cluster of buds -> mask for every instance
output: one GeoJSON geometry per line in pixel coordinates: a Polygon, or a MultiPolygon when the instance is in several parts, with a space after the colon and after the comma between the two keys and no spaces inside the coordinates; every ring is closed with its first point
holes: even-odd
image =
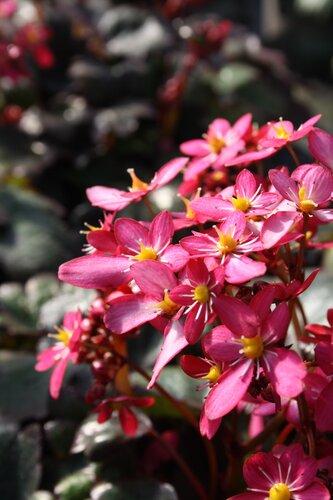
{"type": "Polygon", "coordinates": [[[330,499],[329,491],[317,471],[322,468],[316,458],[324,462],[327,458],[316,445],[326,439],[324,432],[333,432],[332,405],[332,361],[333,357],[332,310],[327,314],[330,327],[308,324],[299,297],[313,283],[318,269],[304,279],[305,249],[322,246],[316,239],[319,227],[333,220],[333,211],[330,207],[333,189],[332,161],[333,137],[314,126],[321,116],[315,116],[296,129],[292,123],[281,119],[259,128],[253,124],[251,114],[243,115],[233,126],[223,118],[216,119],[201,138],[181,144],[181,152],[187,156],[171,160],[158,171],[150,183],[140,180],[131,169],[132,186],[127,192],[99,185],[88,189],[88,197],[92,204],[108,212],[98,228],[91,228],[87,235],[88,254],[63,264],[59,271],[59,279],[76,286],[100,290],[100,296],[82,321],[81,313],[68,313],[54,347],[41,354],[37,370],[47,369],[57,362],[51,381],[51,394],[57,398],[66,361],[90,363],[98,385],[103,388],[97,399],[92,396],[96,387],[89,394],[89,400],[103,399],[96,408],[103,422],[118,404],[125,408],[121,418],[126,418],[130,404],[145,406],[152,403],[151,399],[138,400],[130,394],[130,387],[116,381],[119,373],[130,368],[125,346],[127,337],[149,324],[163,334],[162,348],[155,362],[148,389],[153,387],[164,367],[181,353],[180,364],[186,375],[202,380],[207,392],[200,419],[201,434],[211,439],[216,434],[223,418],[231,412],[250,412],[249,436],[253,438],[263,431],[265,419],[277,414],[288,428],[302,430],[307,457],[299,444],[275,447],[271,453],[257,453],[244,464],[244,475],[250,490],[234,499],[279,500],[319,498],[330,499]],[[173,180],[182,170],[183,178],[178,194],[184,202],[184,211],[155,213],[149,222],[118,216],[118,212],[130,204],[143,200],[153,213],[148,200],[149,193],[173,180]],[[262,162],[287,147],[297,166],[291,173],[286,165],[271,169],[266,177],[262,162]],[[300,165],[291,144],[307,136],[315,163],[300,165]],[[201,347],[201,356],[191,354],[191,345],[198,345],[195,352],[201,347]],[[287,335],[291,321],[295,330],[294,338],[287,335]],[[117,394],[108,395],[109,382],[117,394]],[[193,231],[184,237],[183,232],[193,227],[193,231]],[[269,272],[275,281],[264,279],[269,272]],[[310,347],[303,350],[305,339],[310,347]],[[302,311],[303,325],[298,317],[302,311]]]}

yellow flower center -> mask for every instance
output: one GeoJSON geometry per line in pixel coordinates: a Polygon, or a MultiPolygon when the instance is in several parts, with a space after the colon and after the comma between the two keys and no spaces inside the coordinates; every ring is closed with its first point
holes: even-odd
{"type": "Polygon", "coordinates": [[[134,169],[128,169],[127,171],[131,177],[132,181],[132,186],[130,189],[130,191],[146,191],[148,187],[148,184],[139,179],[136,175],[134,171],[134,169]]]}
{"type": "Polygon", "coordinates": [[[276,134],[276,138],[279,139],[284,139],[284,140],[288,139],[291,135],[291,134],[287,132],[282,122],[282,120],[278,126],[274,125],[274,129],[276,134]]]}
{"type": "Polygon", "coordinates": [[[230,202],[231,201],[233,205],[235,210],[239,210],[243,212],[246,212],[249,208],[251,204],[250,200],[247,198],[238,197],[236,198],[230,198],[230,202]]]}
{"type": "Polygon", "coordinates": [[[275,483],[271,488],[269,492],[269,500],[290,500],[291,496],[290,490],[289,489],[287,485],[283,483],[275,483]]]}
{"type": "Polygon", "coordinates": [[[220,367],[216,365],[213,365],[210,369],[208,374],[200,378],[203,380],[207,380],[213,384],[215,384],[219,378],[221,376],[222,372],[220,367]]]}
{"type": "Polygon", "coordinates": [[[146,260],[156,260],[157,258],[157,254],[155,250],[151,247],[145,247],[142,243],[142,241],[140,241],[140,254],[139,252],[136,256],[132,257],[133,260],[137,260],[141,261],[146,260]]]}
{"type": "Polygon", "coordinates": [[[180,197],[184,204],[186,209],[186,218],[192,220],[195,218],[195,214],[194,210],[190,208],[190,200],[182,196],[180,196],[180,197]]]}
{"type": "Polygon", "coordinates": [[[241,342],[243,345],[243,352],[246,357],[250,359],[255,359],[260,358],[264,350],[264,347],[262,339],[260,335],[258,335],[250,338],[244,337],[241,338],[241,342]]]}
{"type": "Polygon", "coordinates": [[[193,299],[201,303],[207,303],[209,300],[210,296],[208,287],[205,285],[199,285],[194,289],[193,294],[193,299]]]}
{"type": "Polygon", "coordinates": [[[59,327],[55,327],[58,333],[54,334],[49,334],[49,337],[53,338],[62,343],[67,347],[69,345],[71,337],[72,337],[72,331],[68,331],[64,329],[59,327]]]}
{"type": "Polygon", "coordinates": [[[171,316],[175,314],[179,308],[180,306],[174,302],[170,299],[167,291],[165,291],[163,301],[160,302],[155,305],[155,307],[158,307],[163,310],[166,315],[171,316]]]}
{"type": "Polygon", "coordinates": [[[307,198],[306,188],[305,185],[302,185],[298,193],[300,201],[299,205],[301,210],[304,212],[308,213],[313,211],[317,206],[317,204],[312,200],[307,198]]]}
{"type": "Polygon", "coordinates": [[[217,182],[221,181],[225,178],[225,174],[222,172],[218,171],[214,171],[212,175],[214,181],[217,182]]]}
{"type": "Polygon", "coordinates": [[[224,138],[220,137],[212,136],[208,137],[207,135],[207,140],[209,144],[210,148],[213,153],[219,154],[221,151],[226,145],[224,138]]]}
{"type": "Polygon", "coordinates": [[[217,247],[220,252],[224,254],[232,253],[235,249],[237,245],[237,242],[230,233],[225,234],[221,232],[218,228],[214,227],[217,232],[219,236],[219,242],[217,243],[217,247]]]}

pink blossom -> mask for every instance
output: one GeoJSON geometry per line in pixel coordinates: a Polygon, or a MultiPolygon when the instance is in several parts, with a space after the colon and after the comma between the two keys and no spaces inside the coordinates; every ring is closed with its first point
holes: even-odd
{"type": "Polygon", "coordinates": [[[284,173],[278,170],[269,170],[269,177],[276,190],[285,198],[287,210],[296,210],[303,214],[314,215],[322,222],[327,222],[333,220],[333,210],[323,208],[331,198],[333,187],[333,177],[331,172],[326,168],[319,165],[302,165],[295,170],[290,178],[284,173]]]}
{"type": "Polygon", "coordinates": [[[176,303],[186,307],[184,313],[186,317],[184,328],[184,333],[188,342],[192,344],[198,341],[206,325],[212,321],[214,317],[214,303],[221,290],[223,283],[223,268],[217,268],[210,273],[202,260],[191,260],[186,268],[186,276],[181,285],[176,286],[169,294],[169,298],[176,303]]]}
{"type": "Polygon", "coordinates": [[[199,139],[191,140],[181,144],[180,149],[183,154],[193,157],[184,175],[185,181],[195,178],[209,167],[216,169],[220,168],[237,155],[238,152],[244,147],[245,143],[242,138],[248,129],[252,118],[251,114],[246,114],[236,121],[233,127],[226,119],[216,119],[210,125],[206,134],[204,134],[203,139],[199,139]]]}
{"type": "Polygon", "coordinates": [[[220,225],[215,227],[207,233],[201,233],[193,232],[193,236],[183,238],[180,242],[187,252],[194,257],[212,257],[219,258],[225,269],[225,279],[232,284],[242,283],[265,273],[266,267],[264,263],[255,261],[245,255],[255,251],[259,251],[263,248],[258,236],[254,236],[247,228],[245,215],[240,211],[235,211],[220,225]]]}
{"type": "Polygon", "coordinates": [[[12,16],[16,12],[17,6],[17,4],[15,0],[0,0],[0,19],[8,18],[12,16]]]}
{"type": "Polygon", "coordinates": [[[144,182],[137,177],[133,169],[129,169],[128,171],[132,179],[132,187],[128,190],[130,192],[101,186],[95,186],[87,189],[87,196],[93,206],[97,206],[108,211],[118,211],[129,205],[130,203],[139,201],[150,192],[158,189],[171,181],[185,166],[188,161],[188,158],[177,158],[170,161],[158,170],[150,183],[144,182]]]}
{"type": "Polygon", "coordinates": [[[80,311],[75,312],[71,312],[66,313],[62,327],[57,328],[57,334],[49,335],[57,340],[57,341],[54,345],[41,353],[37,356],[38,362],[34,368],[38,371],[43,371],[47,370],[53,366],[55,366],[50,381],[50,394],[54,399],[58,399],[66,368],[69,361],[76,362],[78,357],[78,351],[80,344],[80,339],[82,331],[80,326],[82,318],[80,311]]]}
{"type": "Polygon", "coordinates": [[[188,253],[179,245],[170,245],[174,234],[174,227],[171,215],[167,211],[163,211],[154,218],[148,229],[142,224],[132,219],[126,218],[120,218],[116,220],[114,229],[116,239],[121,247],[120,251],[123,255],[128,256],[132,262],[146,260],[158,260],[167,264],[173,271],[177,271],[184,267],[188,260],[188,253]]]}
{"type": "Polygon", "coordinates": [[[262,146],[266,148],[273,147],[276,149],[279,149],[285,146],[286,144],[294,142],[308,135],[313,128],[314,124],[321,118],[320,114],[314,116],[302,124],[300,126],[296,131],[292,122],[280,119],[279,121],[273,122],[268,123],[269,126],[266,139],[262,139],[262,146]]]}
{"type": "Polygon", "coordinates": [[[320,500],[330,500],[330,494],[328,490],[316,476],[318,466],[316,460],[305,455],[300,444],[295,444],[287,447],[275,447],[272,453],[265,453],[261,452],[251,456],[245,463],[243,469],[243,475],[248,487],[248,492],[231,497],[227,500],[320,500]]]}
{"type": "Polygon", "coordinates": [[[261,184],[258,183],[254,175],[248,170],[244,169],[237,176],[235,185],[231,192],[230,188],[227,188],[229,196],[225,200],[224,196],[218,195],[214,197],[210,197],[206,196],[198,199],[191,202],[190,208],[200,215],[204,215],[215,221],[217,221],[225,218],[236,210],[242,211],[247,216],[256,216],[270,214],[273,206],[277,201],[279,197],[277,193],[264,192],[261,184]]]}
{"type": "Polygon", "coordinates": [[[266,287],[254,297],[249,306],[235,297],[223,296],[219,297],[216,306],[217,313],[225,325],[214,328],[204,339],[205,346],[209,346],[209,353],[212,358],[229,363],[229,367],[222,375],[207,397],[205,406],[208,419],[213,420],[223,416],[231,411],[243,397],[248,389],[253,376],[259,377],[262,369],[267,379],[271,384],[274,391],[281,397],[295,397],[303,391],[303,380],[306,375],[306,370],[302,361],[296,353],[287,349],[275,346],[283,342],[290,319],[287,303],[281,303],[273,311],[269,310],[275,295],[274,287],[266,287]]]}

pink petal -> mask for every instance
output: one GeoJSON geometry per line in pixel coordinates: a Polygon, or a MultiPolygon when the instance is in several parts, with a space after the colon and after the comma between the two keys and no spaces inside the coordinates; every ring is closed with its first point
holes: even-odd
{"type": "Polygon", "coordinates": [[[199,214],[204,215],[215,221],[221,220],[229,215],[234,212],[234,208],[232,204],[229,200],[223,200],[220,196],[214,197],[205,196],[191,202],[190,206],[193,210],[199,214]]]}
{"type": "Polygon", "coordinates": [[[293,496],[292,498],[296,500],[320,500],[330,500],[331,496],[329,492],[325,486],[321,483],[320,483],[318,479],[318,482],[315,482],[310,486],[304,490],[296,492],[293,492],[293,496]]]}
{"type": "Polygon", "coordinates": [[[207,141],[202,139],[194,139],[196,140],[192,140],[182,143],[180,146],[180,151],[184,154],[190,156],[204,156],[210,153],[210,147],[207,141]]]}
{"type": "Polygon", "coordinates": [[[230,162],[232,158],[234,158],[238,153],[244,147],[245,143],[243,140],[239,140],[234,143],[228,146],[224,147],[219,155],[213,165],[213,168],[219,168],[226,165],[226,163],[230,162]]]}
{"type": "Polygon", "coordinates": [[[250,303],[251,308],[255,311],[259,318],[261,322],[266,318],[270,311],[271,306],[275,297],[276,289],[274,285],[268,285],[259,292],[254,296],[250,303]]]}
{"type": "Polygon", "coordinates": [[[235,158],[231,159],[227,162],[226,162],[225,166],[230,166],[237,165],[254,162],[259,160],[264,159],[272,155],[277,151],[275,148],[271,147],[269,148],[265,148],[261,150],[257,151],[250,151],[246,153],[240,155],[235,158]]]}
{"type": "Polygon", "coordinates": [[[89,200],[93,206],[96,206],[108,211],[115,211],[120,210],[127,206],[133,201],[139,198],[146,192],[144,191],[138,191],[130,193],[125,191],[117,190],[119,189],[105,187],[101,186],[93,186],[95,187],[88,188],[86,192],[89,200]]]}
{"type": "Polygon", "coordinates": [[[253,455],[248,459],[246,461],[243,468],[243,472],[244,478],[249,488],[252,488],[266,490],[268,493],[272,485],[281,481],[278,464],[278,459],[270,453],[259,452],[253,455]],[[272,480],[271,482],[268,478],[272,480]]]}
{"type": "Polygon", "coordinates": [[[234,335],[226,326],[222,325],[214,328],[205,336],[202,342],[204,352],[212,359],[217,361],[221,361],[232,362],[241,357],[239,352],[242,346],[239,342],[233,341],[234,335]]]}
{"type": "Polygon", "coordinates": [[[225,278],[229,283],[234,284],[240,284],[260,276],[263,276],[266,272],[266,265],[262,262],[255,261],[243,254],[241,257],[230,255],[228,259],[226,260],[224,265],[225,269],[225,278]]]}
{"type": "Polygon", "coordinates": [[[172,159],[168,162],[157,171],[154,178],[150,184],[150,189],[157,189],[167,184],[178,175],[188,162],[188,158],[184,157],[181,157],[172,159]]]}
{"type": "Polygon", "coordinates": [[[166,250],[162,254],[160,259],[163,263],[167,264],[172,271],[177,272],[183,268],[187,264],[189,259],[189,255],[184,248],[183,248],[179,244],[175,245],[169,245],[166,250]]]}
{"type": "Polygon", "coordinates": [[[207,284],[209,279],[209,274],[208,270],[206,266],[202,260],[200,260],[192,259],[188,264],[186,269],[188,278],[192,283],[199,284],[207,284]]]}
{"type": "Polygon", "coordinates": [[[333,178],[332,173],[328,168],[317,165],[313,165],[306,173],[303,178],[303,183],[306,188],[307,197],[312,200],[318,203],[322,203],[329,200],[331,196],[333,189],[333,178]]]}
{"type": "Polygon", "coordinates": [[[109,308],[106,313],[104,320],[107,327],[112,331],[119,334],[125,333],[143,324],[152,320],[162,313],[161,309],[156,307],[157,303],[155,299],[145,297],[141,295],[123,295],[125,296],[118,297],[110,302],[109,308]]]}
{"type": "Polygon", "coordinates": [[[263,245],[265,249],[271,248],[278,244],[283,237],[288,233],[296,221],[302,217],[301,215],[294,211],[286,212],[279,212],[274,214],[265,221],[262,228],[260,237],[263,245]]]}
{"type": "Polygon", "coordinates": [[[167,245],[171,242],[174,232],[174,228],[172,218],[169,212],[165,211],[161,211],[153,220],[150,227],[149,232],[149,236],[152,247],[158,252],[166,248],[167,245]]]}
{"type": "Polygon", "coordinates": [[[234,124],[232,128],[233,132],[239,137],[243,137],[248,130],[251,124],[252,119],[252,115],[251,113],[247,113],[238,119],[234,124]]]}
{"type": "Polygon", "coordinates": [[[55,347],[51,347],[42,352],[37,356],[38,362],[35,366],[35,370],[38,371],[44,371],[49,369],[56,364],[57,360],[62,349],[62,346],[59,350],[55,347]]]}
{"type": "Polygon", "coordinates": [[[178,283],[178,282],[174,274],[167,265],[157,261],[141,261],[132,265],[131,272],[133,278],[141,290],[146,294],[153,297],[160,298],[161,301],[164,295],[164,291],[173,289],[178,283]]]}
{"type": "Polygon", "coordinates": [[[303,381],[307,372],[304,364],[299,356],[296,352],[283,348],[275,348],[264,351],[263,364],[266,375],[270,381],[275,391],[282,397],[290,398],[298,396],[303,390],[304,386],[303,381]]]}
{"type": "Polygon", "coordinates": [[[114,230],[117,241],[122,247],[127,248],[133,253],[140,253],[140,241],[141,239],[144,246],[148,246],[148,232],[147,228],[137,221],[129,218],[120,218],[115,221],[114,230]]]}
{"type": "Polygon", "coordinates": [[[203,410],[201,414],[200,421],[200,432],[202,436],[206,436],[208,439],[212,439],[216,433],[221,423],[221,419],[211,420],[208,419],[204,410],[203,410]]]}
{"type": "Polygon", "coordinates": [[[196,177],[207,169],[212,163],[216,158],[216,154],[214,153],[210,153],[210,154],[204,157],[191,160],[184,174],[184,181],[187,181],[196,177]]]}
{"type": "Polygon", "coordinates": [[[147,387],[149,389],[151,389],[157,380],[163,368],[178,354],[188,345],[188,343],[184,335],[183,325],[178,321],[171,321],[169,326],[166,330],[164,334],[164,341],[162,346],[161,351],[156,361],[155,365],[153,369],[153,375],[147,387]]]}
{"type": "Polygon", "coordinates": [[[74,259],[61,265],[58,272],[58,278],[63,281],[82,288],[95,289],[101,289],[115,287],[127,282],[131,279],[130,275],[127,271],[129,267],[129,260],[125,257],[116,257],[92,254],[74,259]]]}
{"type": "Polygon", "coordinates": [[[299,199],[298,190],[297,186],[294,180],[284,173],[278,170],[273,169],[269,171],[269,177],[271,182],[277,191],[286,199],[293,202],[297,203],[299,199]]]}
{"type": "Polygon", "coordinates": [[[290,316],[289,309],[287,303],[280,303],[267,317],[265,321],[263,322],[261,330],[261,335],[265,344],[271,344],[276,343],[285,338],[289,324],[290,320],[290,316]]]}
{"type": "Polygon", "coordinates": [[[246,226],[246,218],[243,212],[236,210],[228,216],[226,220],[221,224],[220,228],[221,232],[225,234],[230,233],[235,240],[239,240],[243,236],[246,226]]]}
{"type": "Polygon", "coordinates": [[[218,118],[213,121],[209,126],[207,134],[210,136],[219,137],[224,137],[228,131],[231,127],[229,122],[225,119],[221,118],[218,118]]]}
{"type": "Polygon", "coordinates": [[[331,381],[322,391],[320,394],[315,407],[315,419],[316,425],[319,431],[324,432],[333,432],[333,381],[331,381]]]}
{"type": "Polygon", "coordinates": [[[250,199],[255,193],[257,189],[257,183],[253,174],[249,170],[243,169],[238,175],[236,179],[235,192],[241,197],[250,199]]]}
{"type": "Polygon", "coordinates": [[[252,360],[245,360],[240,362],[223,373],[208,395],[205,404],[205,411],[207,416],[211,421],[222,417],[235,408],[246,392],[251,382],[253,374],[254,364],[252,360]]]}
{"type": "Polygon", "coordinates": [[[218,298],[215,303],[215,309],[220,319],[234,335],[238,338],[242,336],[249,337],[253,337],[257,335],[257,330],[259,326],[259,319],[255,312],[246,304],[237,298],[224,295],[218,298]]]}
{"type": "Polygon", "coordinates": [[[200,378],[208,374],[210,370],[211,366],[206,360],[201,358],[197,356],[189,355],[182,355],[180,361],[181,367],[184,372],[189,376],[195,378],[200,378]]]}
{"type": "Polygon", "coordinates": [[[96,230],[88,233],[87,238],[88,243],[100,252],[111,253],[111,254],[115,253],[117,246],[114,237],[110,231],[102,230],[96,230]]]}
{"type": "Polygon", "coordinates": [[[68,360],[68,356],[63,356],[56,365],[52,373],[50,380],[50,394],[52,398],[57,399],[58,399],[65,372],[67,366],[68,360]]]}
{"type": "Polygon", "coordinates": [[[184,333],[187,341],[191,344],[195,344],[199,340],[202,333],[206,324],[205,317],[206,319],[206,313],[208,306],[207,304],[203,304],[197,303],[193,309],[187,314],[184,327],[184,333]]]}
{"type": "Polygon", "coordinates": [[[308,141],[309,149],[313,156],[323,164],[333,169],[333,136],[325,131],[318,128],[314,128],[309,135],[308,141]]]}

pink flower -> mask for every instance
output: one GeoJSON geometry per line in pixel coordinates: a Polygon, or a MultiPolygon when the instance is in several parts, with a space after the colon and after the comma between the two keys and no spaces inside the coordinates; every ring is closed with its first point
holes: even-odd
{"type": "Polygon", "coordinates": [[[58,399],[66,368],[69,361],[77,362],[81,333],[82,333],[81,326],[82,316],[80,311],[75,312],[70,312],[66,313],[62,327],[57,329],[57,334],[49,335],[57,340],[55,344],[37,356],[38,362],[35,368],[38,371],[43,371],[47,370],[53,366],[55,366],[50,381],[50,394],[54,399],[58,399]]]}
{"type": "Polygon", "coordinates": [[[156,216],[151,223],[148,230],[144,225],[132,219],[126,218],[120,218],[116,220],[114,229],[116,239],[121,247],[120,252],[126,256],[132,261],[157,260],[164,262],[174,271],[178,271],[185,266],[188,260],[188,253],[179,245],[170,245],[174,234],[174,227],[171,215],[167,211],[163,211],[156,216]]]}
{"type": "Polygon", "coordinates": [[[176,303],[186,307],[184,314],[186,317],[184,328],[184,333],[187,340],[190,344],[196,343],[199,339],[206,325],[212,321],[214,317],[214,303],[221,290],[223,283],[223,268],[217,268],[210,273],[202,260],[191,260],[187,266],[186,271],[186,277],[181,285],[176,286],[169,294],[169,298],[176,303]]]}
{"type": "Polygon", "coordinates": [[[228,194],[231,193],[226,200],[224,196],[219,195],[212,197],[205,196],[191,202],[190,207],[195,212],[201,215],[208,217],[213,220],[217,221],[225,218],[236,210],[242,211],[247,216],[256,216],[270,214],[272,209],[272,205],[278,201],[279,197],[277,193],[263,192],[262,185],[258,183],[254,175],[249,170],[244,169],[237,176],[235,185],[233,189],[227,188],[228,194]]]}
{"type": "Polygon", "coordinates": [[[245,463],[243,469],[243,474],[248,487],[248,492],[231,497],[227,500],[320,500],[330,500],[330,494],[327,489],[316,476],[318,466],[316,460],[305,455],[300,444],[296,444],[286,447],[276,447],[272,453],[266,453],[260,452],[250,457],[245,463]]]}
{"type": "Polygon", "coordinates": [[[281,303],[273,311],[269,310],[275,295],[274,286],[266,287],[257,294],[248,305],[234,297],[224,296],[219,297],[215,307],[220,318],[225,324],[215,328],[207,334],[204,340],[205,346],[209,346],[209,353],[212,358],[229,364],[229,368],[223,373],[207,397],[205,406],[207,417],[212,420],[222,417],[231,411],[239,402],[247,392],[253,376],[259,377],[262,370],[273,389],[280,397],[295,397],[303,391],[303,380],[306,375],[306,369],[300,357],[294,351],[274,346],[283,342],[290,319],[287,303],[281,303]]]}
{"type": "Polygon", "coordinates": [[[183,238],[180,242],[187,252],[195,257],[212,257],[219,258],[225,269],[225,278],[229,283],[236,284],[244,282],[264,274],[266,270],[266,265],[262,262],[257,262],[253,260],[245,255],[255,251],[259,251],[263,248],[258,236],[254,236],[247,228],[245,215],[240,211],[235,211],[219,226],[215,226],[213,230],[204,234],[193,232],[193,236],[183,238]]]}
{"type": "Polygon", "coordinates": [[[285,146],[286,144],[297,141],[302,138],[309,134],[313,127],[316,122],[321,118],[320,114],[314,116],[302,124],[301,123],[300,127],[295,131],[293,123],[289,121],[285,121],[281,119],[279,121],[273,122],[268,123],[269,127],[267,133],[266,139],[262,139],[262,146],[266,148],[273,147],[276,149],[279,149],[285,146]]]}
{"type": "Polygon", "coordinates": [[[238,152],[244,147],[245,143],[242,138],[248,130],[252,118],[251,114],[247,114],[238,119],[233,127],[226,119],[216,119],[210,125],[207,132],[202,139],[191,140],[181,144],[180,149],[182,153],[193,157],[184,175],[185,181],[195,178],[209,167],[218,169],[237,155],[238,152]]]}
{"type": "Polygon", "coordinates": [[[118,411],[119,421],[124,433],[129,436],[135,436],[138,428],[138,420],[136,414],[132,411],[131,407],[149,407],[153,405],[155,401],[155,399],[151,397],[141,397],[119,396],[108,398],[102,401],[95,409],[98,414],[98,422],[103,423],[110,419],[114,411],[118,411]]]}
{"type": "Polygon", "coordinates": [[[286,210],[296,210],[303,214],[314,215],[322,222],[327,222],[333,220],[333,210],[323,208],[331,198],[333,187],[333,177],[331,172],[326,168],[319,165],[302,165],[295,170],[290,178],[284,173],[278,170],[269,170],[269,177],[276,190],[287,200],[286,205],[286,210]]]}
{"type": "Polygon", "coordinates": [[[333,136],[325,131],[318,128],[314,128],[310,133],[308,137],[308,144],[310,152],[313,154],[314,158],[332,170],[333,170],[333,136]]]}
{"type": "Polygon", "coordinates": [[[133,202],[139,201],[150,192],[159,188],[170,182],[185,166],[188,161],[188,158],[177,158],[170,161],[158,170],[152,180],[149,184],[142,181],[137,177],[133,169],[129,169],[128,171],[132,179],[132,186],[129,190],[129,192],[101,186],[95,186],[87,189],[87,197],[93,206],[97,206],[108,211],[119,211],[133,202]]]}
{"type": "Polygon", "coordinates": [[[12,16],[16,12],[17,8],[17,4],[15,0],[0,0],[0,19],[8,18],[12,16]]]}

